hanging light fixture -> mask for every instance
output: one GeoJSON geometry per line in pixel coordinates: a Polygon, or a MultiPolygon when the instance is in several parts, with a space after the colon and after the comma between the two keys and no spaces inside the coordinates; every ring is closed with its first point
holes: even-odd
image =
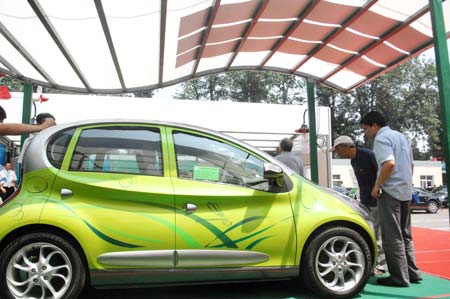
{"type": "Polygon", "coordinates": [[[302,134],[309,133],[309,127],[306,123],[305,118],[306,116],[306,112],[309,110],[307,109],[306,108],[303,114],[303,122],[300,128],[295,130],[296,133],[302,134]]]}
{"type": "MultiPolygon", "coordinates": [[[[34,110],[34,114],[32,118],[31,119],[31,124],[36,124],[36,117],[37,111],[36,102],[37,102],[41,103],[46,102],[50,99],[42,94],[40,94],[39,97],[35,98],[32,99],[32,102],[34,110]]],[[[42,92],[42,88],[43,87],[39,86],[37,88],[38,93],[40,93],[42,92]]]]}

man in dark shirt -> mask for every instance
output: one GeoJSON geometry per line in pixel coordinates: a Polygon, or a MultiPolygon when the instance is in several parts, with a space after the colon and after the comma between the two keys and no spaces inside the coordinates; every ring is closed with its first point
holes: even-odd
{"type": "Polygon", "coordinates": [[[338,156],[342,158],[350,159],[358,184],[360,193],[360,200],[363,205],[366,206],[370,214],[374,221],[374,227],[378,245],[379,253],[378,265],[374,269],[374,274],[380,274],[386,271],[384,252],[382,251],[381,240],[381,234],[378,214],[377,201],[371,194],[373,188],[377,177],[377,171],[378,169],[374,153],[370,149],[356,147],[354,142],[350,137],[343,135],[335,139],[334,145],[329,151],[335,151],[338,156]]]}

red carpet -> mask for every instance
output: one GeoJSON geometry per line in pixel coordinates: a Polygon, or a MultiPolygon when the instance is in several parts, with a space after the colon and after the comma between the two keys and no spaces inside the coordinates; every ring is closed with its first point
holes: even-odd
{"type": "Polygon", "coordinates": [[[417,227],[413,227],[413,238],[415,249],[416,262],[421,271],[438,276],[443,278],[450,279],[450,232],[417,227]]]}

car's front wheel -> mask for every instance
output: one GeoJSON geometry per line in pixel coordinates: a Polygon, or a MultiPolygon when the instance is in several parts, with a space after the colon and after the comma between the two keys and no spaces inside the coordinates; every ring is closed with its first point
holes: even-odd
{"type": "Polygon", "coordinates": [[[84,286],[85,282],[85,270],[80,255],[71,243],[59,236],[48,233],[30,233],[14,240],[5,248],[0,257],[0,297],[4,299],[21,298],[34,298],[57,299],[62,298],[66,299],[77,298],[84,286]]]}
{"type": "Polygon", "coordinates": [[[433,213],[433,214],[437,212],[439,209],[439,205],[436,201],[432,200],[431,200],[427,203],[427,207],[426,212],[429,213],[433,213]]]}
{"type": "Polygon", "coordinates": [[[301,278],[306,286],[313,291],[326,298],[349,298],[354,296],[361,291],[367,282],[370,275],[371,265],[372,261],[370,249],[363,237],[357,232],[351,229],[344,227],[333,227],[320,232],[309,244],[302,258],[301,269],[301,278]]]}

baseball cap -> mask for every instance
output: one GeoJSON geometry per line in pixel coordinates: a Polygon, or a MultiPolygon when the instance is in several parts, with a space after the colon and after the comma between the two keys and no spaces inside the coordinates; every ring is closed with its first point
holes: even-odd
{"type": "Polygon", "coordinates": [[[349,136],[343,135],[338,137],[337,137],[334,141],[333,147],[329,149],[331,150],[329,151],[335,151],[336,146],[342,144],[348,144],[353,145],[354,143],[354,141],[349,136]]]}

